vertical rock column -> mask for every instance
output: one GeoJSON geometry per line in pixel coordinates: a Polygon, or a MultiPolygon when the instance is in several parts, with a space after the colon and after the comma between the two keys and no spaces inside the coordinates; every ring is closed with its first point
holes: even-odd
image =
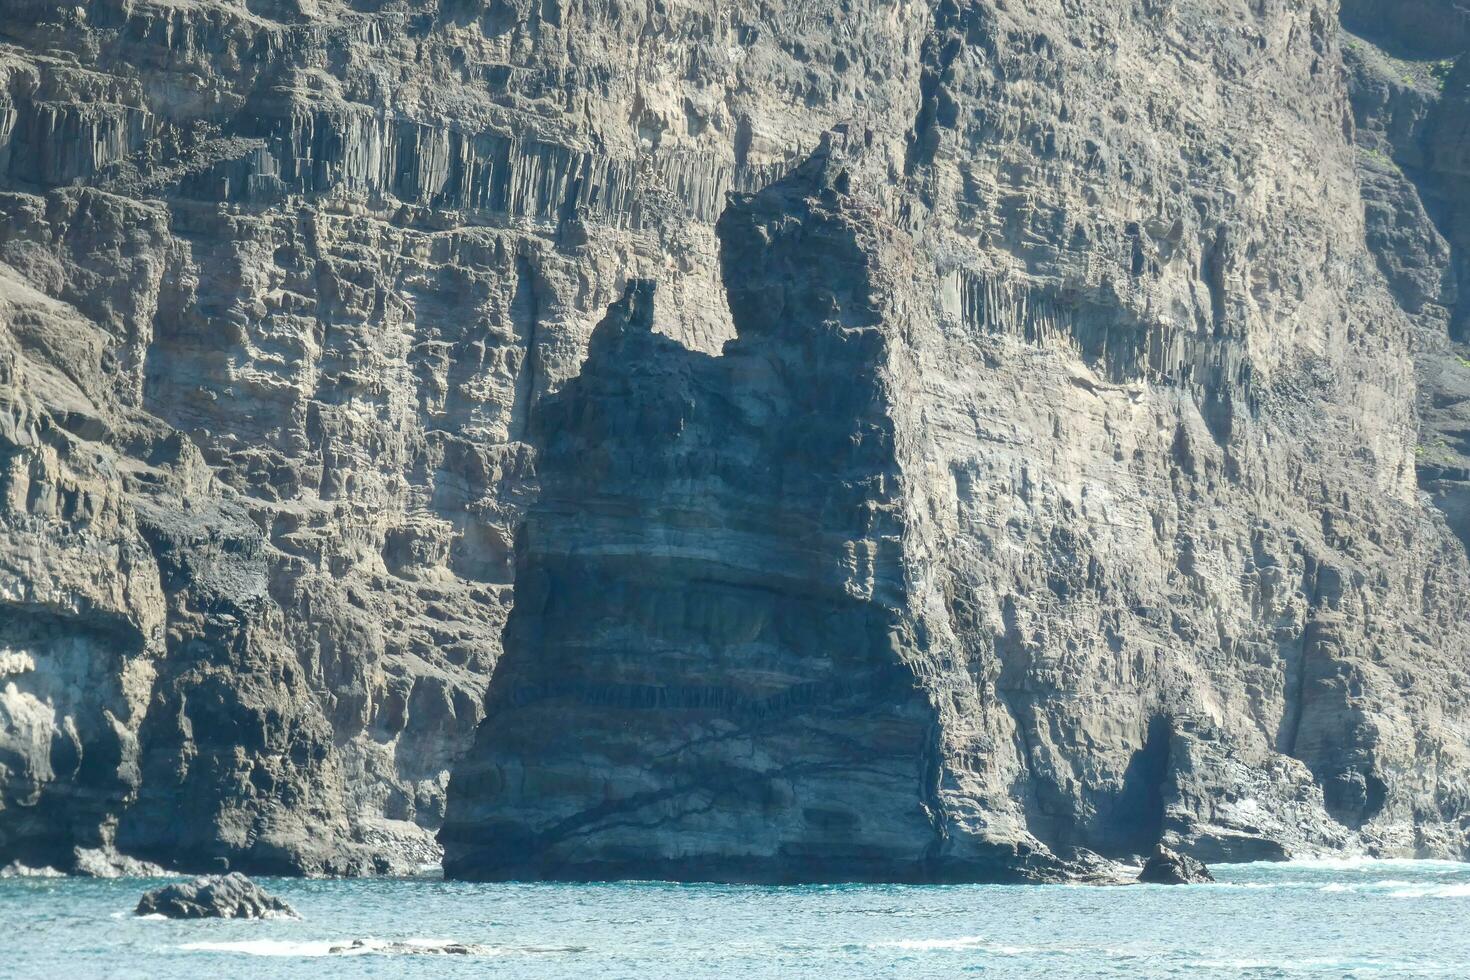
{"type": "Polygon", "coordinates": [[[890,349],[872,290],[878,242],[869,217],[849,196],[845,169],[823,153],[785,180],[731,206],[719,224],[725,280],[739,334],[719,358],[691,352],[652,331],[653,286],[635,281],[596,330],[584,371],[540,412],[542,497],[529,513],[517,550],[516,601],[477,745],[454,773],[444,831],[446,874],[470,878],[661,878],[779,881],[931,878],[937,875],[942,829],[933,794],[938,777],[936,716],[911,664],[922,643],[909,616],[899,556],[902,519],[885,369],[890,349]]]}

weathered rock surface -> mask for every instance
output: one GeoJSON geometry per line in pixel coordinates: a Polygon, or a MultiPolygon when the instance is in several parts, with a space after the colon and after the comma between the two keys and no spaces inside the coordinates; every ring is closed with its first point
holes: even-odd
{"type": "Polygon", "coordinates": [[[1470,118],[1470,82],[1453,57],[1470,48],[1470,37],[1464,30],[1470,10],[1444,0],[1425,0],[1390,18],[1349,17],[1345,6],[1345,22],[1363,35],[1349,37],[1345,48],[1369,244],[1396,299],[1414,323],[1414,354],[1419,377],[1418,406],[1421,424],[1416,463],[1419,483],[1432,497],[1462,541],[1470,541],[1470,308],[1460,301],[1470,290],[1470,171],[1466,171],[1466,125],[1470,118]],[[1435,31],[1418,29],[1427,22],[1440,25],[1435,31]]]}
{"type": "Polygon", "coordinates": [[[447,873],[472,877],[1021,878],[1071,873],[1072,862],[1149,850],[1159,839],[1205,860],[1251,859],[1342,848],[1460,855],[1466,850],[1464,551],[1415,484],[1414,334],[1370,255],[1330,8],[1174,3],[1158,14],[942,5],[925,29],[917,114],[907,130],[878,117],[844,151],[731,208],[720,224],[727,298],[739,336],[717,358],[682,350],[649,332],[641,286],[598,328],[582,375],[542,405],[541,489],[518,543],[517,595],[478,744],[455,771],[444,832],[447,873]]]}
{"type": "Polygon", "coordinates": [[[244,875],[236,872],[225,875],[199,877],[191,882],[175,883],[146,893],[140,900],[136,909],[138,915],[156,914],[179,919],[220,918],[261,918],[277,916],[296,916],[294,910],[284,901],[271,895],[244,875]]]}
{"type": "Polygon", "coordinates": [[[738,337],[715,358],[653,333],[654,283],[637,281],[594,333],[582,374],[544,404],[539,423],[541,493],[522,530],[517,595],[480,742],[455,773],[446,829],[446,874],[467,876],[716,878],[736,880],[921,879],[941,874],[987,878],[1018,863],[1016,852],[955,856],[939,853],[940,719],[908,662],[920,637],[906,615],[901,478],[890,408],[894,349],[882,328],[897,284],[874,254],[893,247],[880,223],[843,199],[851,175],[824,153],[751,201],[734,204],[719,223],[738,337]]]}
{"type": "Polygon", "coordinates": [[[1145,862],[1137,879],[1139,883],[1175,885],[1208,883],[1215,881],[1214,877],[1203,863],[1169,849],[1160,844],[1145,862]]]}
{"type": "Polygon", "coordinates": [[[1071,874],[1166,842],[1205,860],[1352,848],[1449,856],[1467,852],[1470,752],[1466,715],[1470,390],[1459,297],[1463,77],[1442,62],[1465,47],[1459,0],[1344,4],[1343,17],[1367,39],[1344,45],[1327,0],[942,1],[896,6],[865,0],[622,5],[501,0],[105,0],[83,6],[0,0],[0,862],[81,870],[87,854],[287,873],[405,871],[434,856],[441,822],[452,872],[478,876],[1019,877],[1071,874]]]}
{"type": "MultiPolygon", "coordinates": [[[[0,8],[0,526],[0,854],[71,869],[76,848],[117,848],[174,865],[336,873],[406,870],[433,858],[450,763],[473,735],[510,598],[511,538],[534,474],[524,430],[540,394],[577,370],[591,325],[636,268],[668,276],[689,301],[665,326],[696,344],[726,328],[724,311],[707,307],[711,220],[732,181],[757,182],[781,157],[749,131],[741,167],[677,140],[653,155],[642,146],[670,124],[711,112],[730,131],[740,102],[710,93],[687,111],[679,93],[642,100],[644,119],[626,118],[634,91],[622,68],[644,35],[660,46],[682,44],[683,28],[643,12],[568,31],[553,7],[127,2],[70,7],[10,1],[0,8]]],[[[814,142],[823,121],[799,127],[814,142]]]]}

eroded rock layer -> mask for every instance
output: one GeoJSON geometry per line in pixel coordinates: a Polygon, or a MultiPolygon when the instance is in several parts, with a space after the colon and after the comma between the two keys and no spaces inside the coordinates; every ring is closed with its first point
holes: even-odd
{"type": "MultiPolygon", "coordinates": [[[[745,358],[792,363],[784,344],[816,345],[861,323],[884,340],[863,377],[879,377],[881,393],[848,438],[866,444],[868,427],[891,434],[890,478],[864,505],[888,516],[884,547],[836,522],[826,571],[779,560],[770,579],[800,568],[808,589],[887,559],[891,590],[848,589],[888,622],[894,656],[933,711],[934,735],[909,749],[929,775],[886,778],[928,816],[921,849],[902,809],[876,806],[861,778],[819,794],[787,776],[777,718],[742,726],[719,708],[679,700],[686,651],[697,648],[701,683],[749,684],[730,626],[670,612],[683,633],[648,641],[650,616],[633,611],[662,593],[739,595],[737,582],[690,555],[721,565],[735,511],[708,487],[728,466],[752,473],[735,490],[783,547],[796,538],[779,515],[823,494],[771,479],[719,433],[764,426],[803,447],[813,428],[782,393],[746,406],[706,379],[665,407],[638,382],[605,391],[598,357],[557,399],[597,424],[571,454],[542,457],[547,488],[568,477],[580,490],[533,504],[519,556],[522,570],[556,567],[515,610],[479,744],[455,774],[444,836],[450,873],[485,877],[626,873],[723,878],[865,877],[875,872],[909,879],[1081,873],[1091,855],[1139,855],[1161,840],[1210,861],[1343,849],[1462,855],[1466,846],[1464,557],[1444,517],[1416,487],[1416,338],[1370,253],[1331,10],[1174,5],[1156,14],[1077,15],[1096,32],[1057,35],[1042,16],[976,6],[939,8],[925,38],[919,110],[901,141],[877,126],[843,142],[841,175],[805,182],[802,170],[722,220],[724,276],[739,338],[724,350],[741,392],[758,392],[745,358]],[[861,277],[831,269],[832,244],[807,248],[815,213],[843,214],[865,259],[861,277]],[[675,481],[574,483],[599,439],[616,446],[633,472],[675,472],[675,481]],[[624,672],[654,674],[641,701],[603,703],[624,672]],[[546,686],[543,671],[588,677],[577,692],[546,686]],[[625,541],[602,508],[650,534],[625,541]],[[657,748],[604,760],[603,747],[645,744],[657,748]],[[719,773],[744,738],[740,778],[719,773]],[[699,408],[709,399],[738,408],[736,421],[699,408]],[[605,539],[619,540],[615,564],[596,558],[605,539]],[[672,506],[685,493],[709,504],[672,506]]],[[[834,664],[783,660],[790,672],[761,678],[793,698],[862,647],[838,641],[818,647],[834,664]]],[[[830,352],[780,372],[801,399],[829,388],[830,352]]],[[[627,345],[620,378],[673,370],[668,352],[627,345]]],[[[628,314],[616,309],[601,329],[621,337],[628,314]]]]}
{"type": "MultiPolygon", "coordinates": [[[[893,339],[882,328],[894,284],[876,264],[889,243],[871,217],[843,206],[847,175],[823,154],[754,200],[733,205],[719,224],[738,338],[712,358],[652,332],[654,283],[637,281],[594,333],[583,372],[545,405],[539,419],[541,493],[521,532],[515,605],[480,739],[451,782],[455,802],[444,831],[450,874],[503,877],[711,877],[754,880],[923,879],[941,872],[938,715],[915,675],[924,640],[910,613],[901,550],[904,518],[889,373],[893,339]]],[[[995,874],[980,861],[967,876],[995,874]]]]}
{"type": "Polygon", "coordinates": [[[501,0],[112,0],[80,5],[0,0],[0,864],[122,870],[129,856],[187,868],[342,873],[401,870],[435,858],[440,824],[450,873],[484,877],[1015,878],[1087,873],[1093,857],[1145,854],[1159,842],[1207,861],[1339,849],[1460,856],[1470,831],[1466,597],[1470,590],[1462,270],[1465,9],[1459,0],[1243,0],[621,3],[501,0]]]}

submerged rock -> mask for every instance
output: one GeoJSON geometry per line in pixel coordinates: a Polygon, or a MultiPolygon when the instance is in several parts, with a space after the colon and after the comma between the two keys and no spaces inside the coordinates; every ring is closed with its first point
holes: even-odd
{"type": "Polygon", "coordinates": [[[1194,884],[1215,882],[1214,876],[1202,862],[1174,851],[1160,844],[1145,863],[1137,879],[1139,883],[1160,884],[1194,884]]]}
{"type": "Polygon", "coordinates": [[[295,911],[284,901],[270,894],[241,873],[236,872],[231,874],[199,877],[192,881],[169,885],[146,893],[136,908],[137,915],[160,914],[170,918],[188,919],[205,918],[259,918],[296,915],[295,911]]]}

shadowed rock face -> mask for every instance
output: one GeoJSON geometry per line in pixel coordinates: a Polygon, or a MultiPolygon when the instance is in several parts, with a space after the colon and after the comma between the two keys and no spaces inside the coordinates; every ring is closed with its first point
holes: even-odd
{"type": "Polygon", "coordinates": [[[889,350],[874,273],[878,232],[845,195],[849,175],[823,153],[773,189],[732,205],[718,226],[737,338],[717,357],[695,353],[652,331],[654,284],[636,281],[594,333],[582,373],[545,405],[539,419],[541,493],[519,537],[516,603],[477,748],[455,773],[444,840],[447,874],[491,878],[628,876],[790,881],[927,879],[945,874],[938,800],[937,716],[914,672],[923,638],[908,615],[901,551],[900,479],[890,405],[889,350]]]}
{"type": "Polygon", "coordinates": [[[123,869],[122,853],[176,866],[327,874],[403,870],[436,856],[440,823],[456,872],[488,876],[1011,877],[1081,873],[1076,863],[1170,847],[1209,860],[1346,849],[1464,855],[1470,794],[1466,693],[1470,349],[1463,347],[1464,72],[1441,61],[1464,46],[1460,0],[1343,4],[1352,39],[1328,0],[1140,0],[1136,3],[826,0],[659,4],[348,0],[108,0],[80,5],[0,2],[0,866],[123,869]]]}
{"type": "Polygon", "coordinates": [[[1470,7],[1455,0],[1426,0],[1402,4],[1348,3],[1343,6],[1343,24],[1350,32],[1345,49],[1369,245],[1394,295],[1415,326],[1413,340],[1418,378],[1419,437],[1416,449],[1419,484],[1429,494],[1463,542],[1470,542],[1470,329],[1470,307],[1464,303],[1470,269],[1470,172],[1466,166],[1466,135],[1470,109],[1470,80],[1462,64],[1470,43],[1470,7]]]}
{"type": "Polygon", "coordinates": [[[1341,0],[1342,23],[1348,30],[1388,43],[1397,54],[1435,58],[1453,58],[1470,46],[1470,5],[1461,0],[1341,0]]]}

